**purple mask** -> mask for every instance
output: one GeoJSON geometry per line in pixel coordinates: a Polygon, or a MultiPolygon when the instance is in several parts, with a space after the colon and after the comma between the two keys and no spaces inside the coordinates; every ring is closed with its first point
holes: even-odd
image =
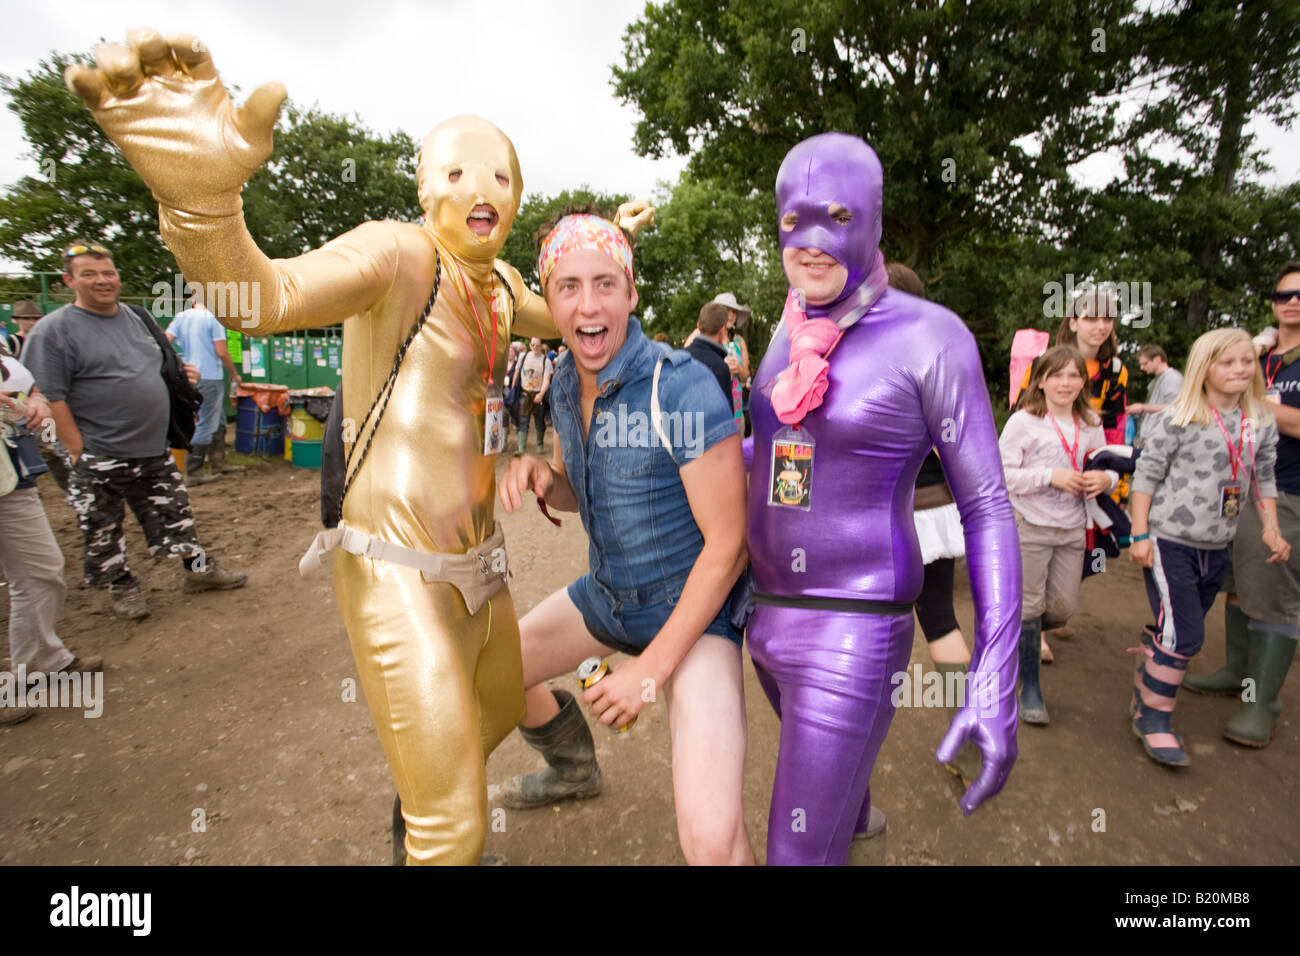
{"type": "Polygon", "coordinates": [[[861,290],[867,299],[875,300],[885,287],[885,274],[879,244],[882,228],[882,167],[873,149],[858,137],[834,132],[817,135],[798,143],[785,158],[777,174],[776,189],[778,221],[793,211],[798,217],[796,227],[787,233],[778,226],[780,248],[814,248],[832,256],[849,273],[843,290],[834,302],[808,311],[809,315],[828,312],[857,294],[862,284],[870,279],[871,291],[861,290]],[[853,213],[847,226],[832,220],[827,210],[835,202],[853,213]]]}

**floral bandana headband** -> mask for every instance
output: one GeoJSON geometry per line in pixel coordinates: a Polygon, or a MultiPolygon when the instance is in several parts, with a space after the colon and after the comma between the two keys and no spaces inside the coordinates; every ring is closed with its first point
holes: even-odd
{"type": "Polygon", "coordinates": [[[550,274],[560,259],[573,252],[585,249],[593,249],[608,255],[623,269],[629,280],[633,281],[632,250],[621,230],[608,220],[590,214],[576,214],[563,217],[543,242],[538,262],[538,272],[541,285],[544,291],[550,274]]]}

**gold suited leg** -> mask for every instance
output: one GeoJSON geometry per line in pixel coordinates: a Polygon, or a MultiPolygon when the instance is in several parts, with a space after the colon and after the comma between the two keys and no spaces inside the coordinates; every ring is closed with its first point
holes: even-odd
{"type": "Polygon", "coordinates": [[[518,626],[509,592],[504,587],[476,615],[470,616],[459,593],[449,584],[426,584],[418,571],[338,551],[334,558],[335,590],[367,701],[402,803],[408,864],[472,865],[480,859],[488,825],[485,766],[487,756],[524,715],[524,702],[518,626]]]}

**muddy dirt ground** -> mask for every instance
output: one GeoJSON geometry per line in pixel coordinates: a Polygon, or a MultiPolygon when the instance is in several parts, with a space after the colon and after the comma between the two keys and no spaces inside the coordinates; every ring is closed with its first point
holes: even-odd
{"type": "MultiPolygon", "coordinates": [[[[133,624],[112,617],[103,592],[80,589],[80,540],[73,515],[48,476],[39,489],[67,562],[68,598],[59,633],[74,651],[107,659],[103,716],[87,720],[79,710],[46,710],[22,724],[0,730],[0,864],[388,864],[392,786],[364,699],[346,703],[342,689],[356,669],[332,598],[329,570],[301,579],[296,564],[318,526],[319,473],[274,460],[191,491],[201,538],[226,565],[250,572],[249,586],[234,592],[182,595],[178,564],[151,562],[135,519],[127,517],[130,561],[145,581],[153,615],[133,624]],[[200,810],[207,829],[195,832],[200,810]]],[[[1219,733],[1235,702],[1183,693],[1176,721],[1194,762],[1181,772],[1154,765],[1126,725],[1136,633],[1149,615],[1138,569],[1122,560],[1083,584],[1084,608],[1071,623],[1072,638],[1053,640],[1056,662],[1043,670],[1051,727],[1021,727],[1019,761],[1003,793],[966,820],[956,806],[960,783],[933,761],[947,722],[942,708],[901,708],[874,771],[873,798],[889,815],[887,860],[891,864],[1291,864],[1300,861],[1300,677],[1293,671],[1285,692],[1286,710],[1271,748],[1258,752],[1231,745],[1219,733]]],[[[625,739],[595,729],[606,787],[600,798],[538,810],[498,812],[486,848],[515,864],[681,864],[674,826],[666,716],[661,704],[650,707],[625,739]]],[[[520,615],[585,570],[586,538],[575,515],[556,530],[532,507],[503,518],[514,575],[511,589],[520,615]]],[[[777,755],[778,724],[746,665],[749,744],[744,791],[748,826],[759,860],[766,844],[768,798],[777,755]]],[[[488,762],[492,806],[503,782],[539,761],[514,733],[488,762]]],[[[1213,670],[1223,656],[1222,600],[1209,616],[1206,648],[1191,670],[1213,670]]],[[[958,616],[969,636],[973,615],[964,570],[959,570],[958,616]]],[[[929,664],[919,628],[911,660],[929,664]]],[[[0,615],[7,615],[7,590],[0,586],[0,615]]]]}

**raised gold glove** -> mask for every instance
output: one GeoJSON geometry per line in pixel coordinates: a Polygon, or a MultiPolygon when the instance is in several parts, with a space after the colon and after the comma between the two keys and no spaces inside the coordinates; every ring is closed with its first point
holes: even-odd
{"type": "Polygon", "coordinates": [[[633,200],[619,205],[614,223],[624,229],[635,239],[643,228],[653,228],[655,209],[647,200],[633,200]]]}
{"type": "Polygon", "coordinates": [[[71,65],[64,74],[68,87],[86,103],[107,135],[113,140],[162,205],[202,216],[226,216],[240,210],[239,190],[272,152],[272,131],[287,91],[279,82],[268,83],[255,90],[243,108],[235,110],[219,78],[207,48],[193,36],[177,35],[165,40],[156,30],[136,30],[128,34],[128,45],[104,44],[96,50],[97,68],[71,65]]]}

